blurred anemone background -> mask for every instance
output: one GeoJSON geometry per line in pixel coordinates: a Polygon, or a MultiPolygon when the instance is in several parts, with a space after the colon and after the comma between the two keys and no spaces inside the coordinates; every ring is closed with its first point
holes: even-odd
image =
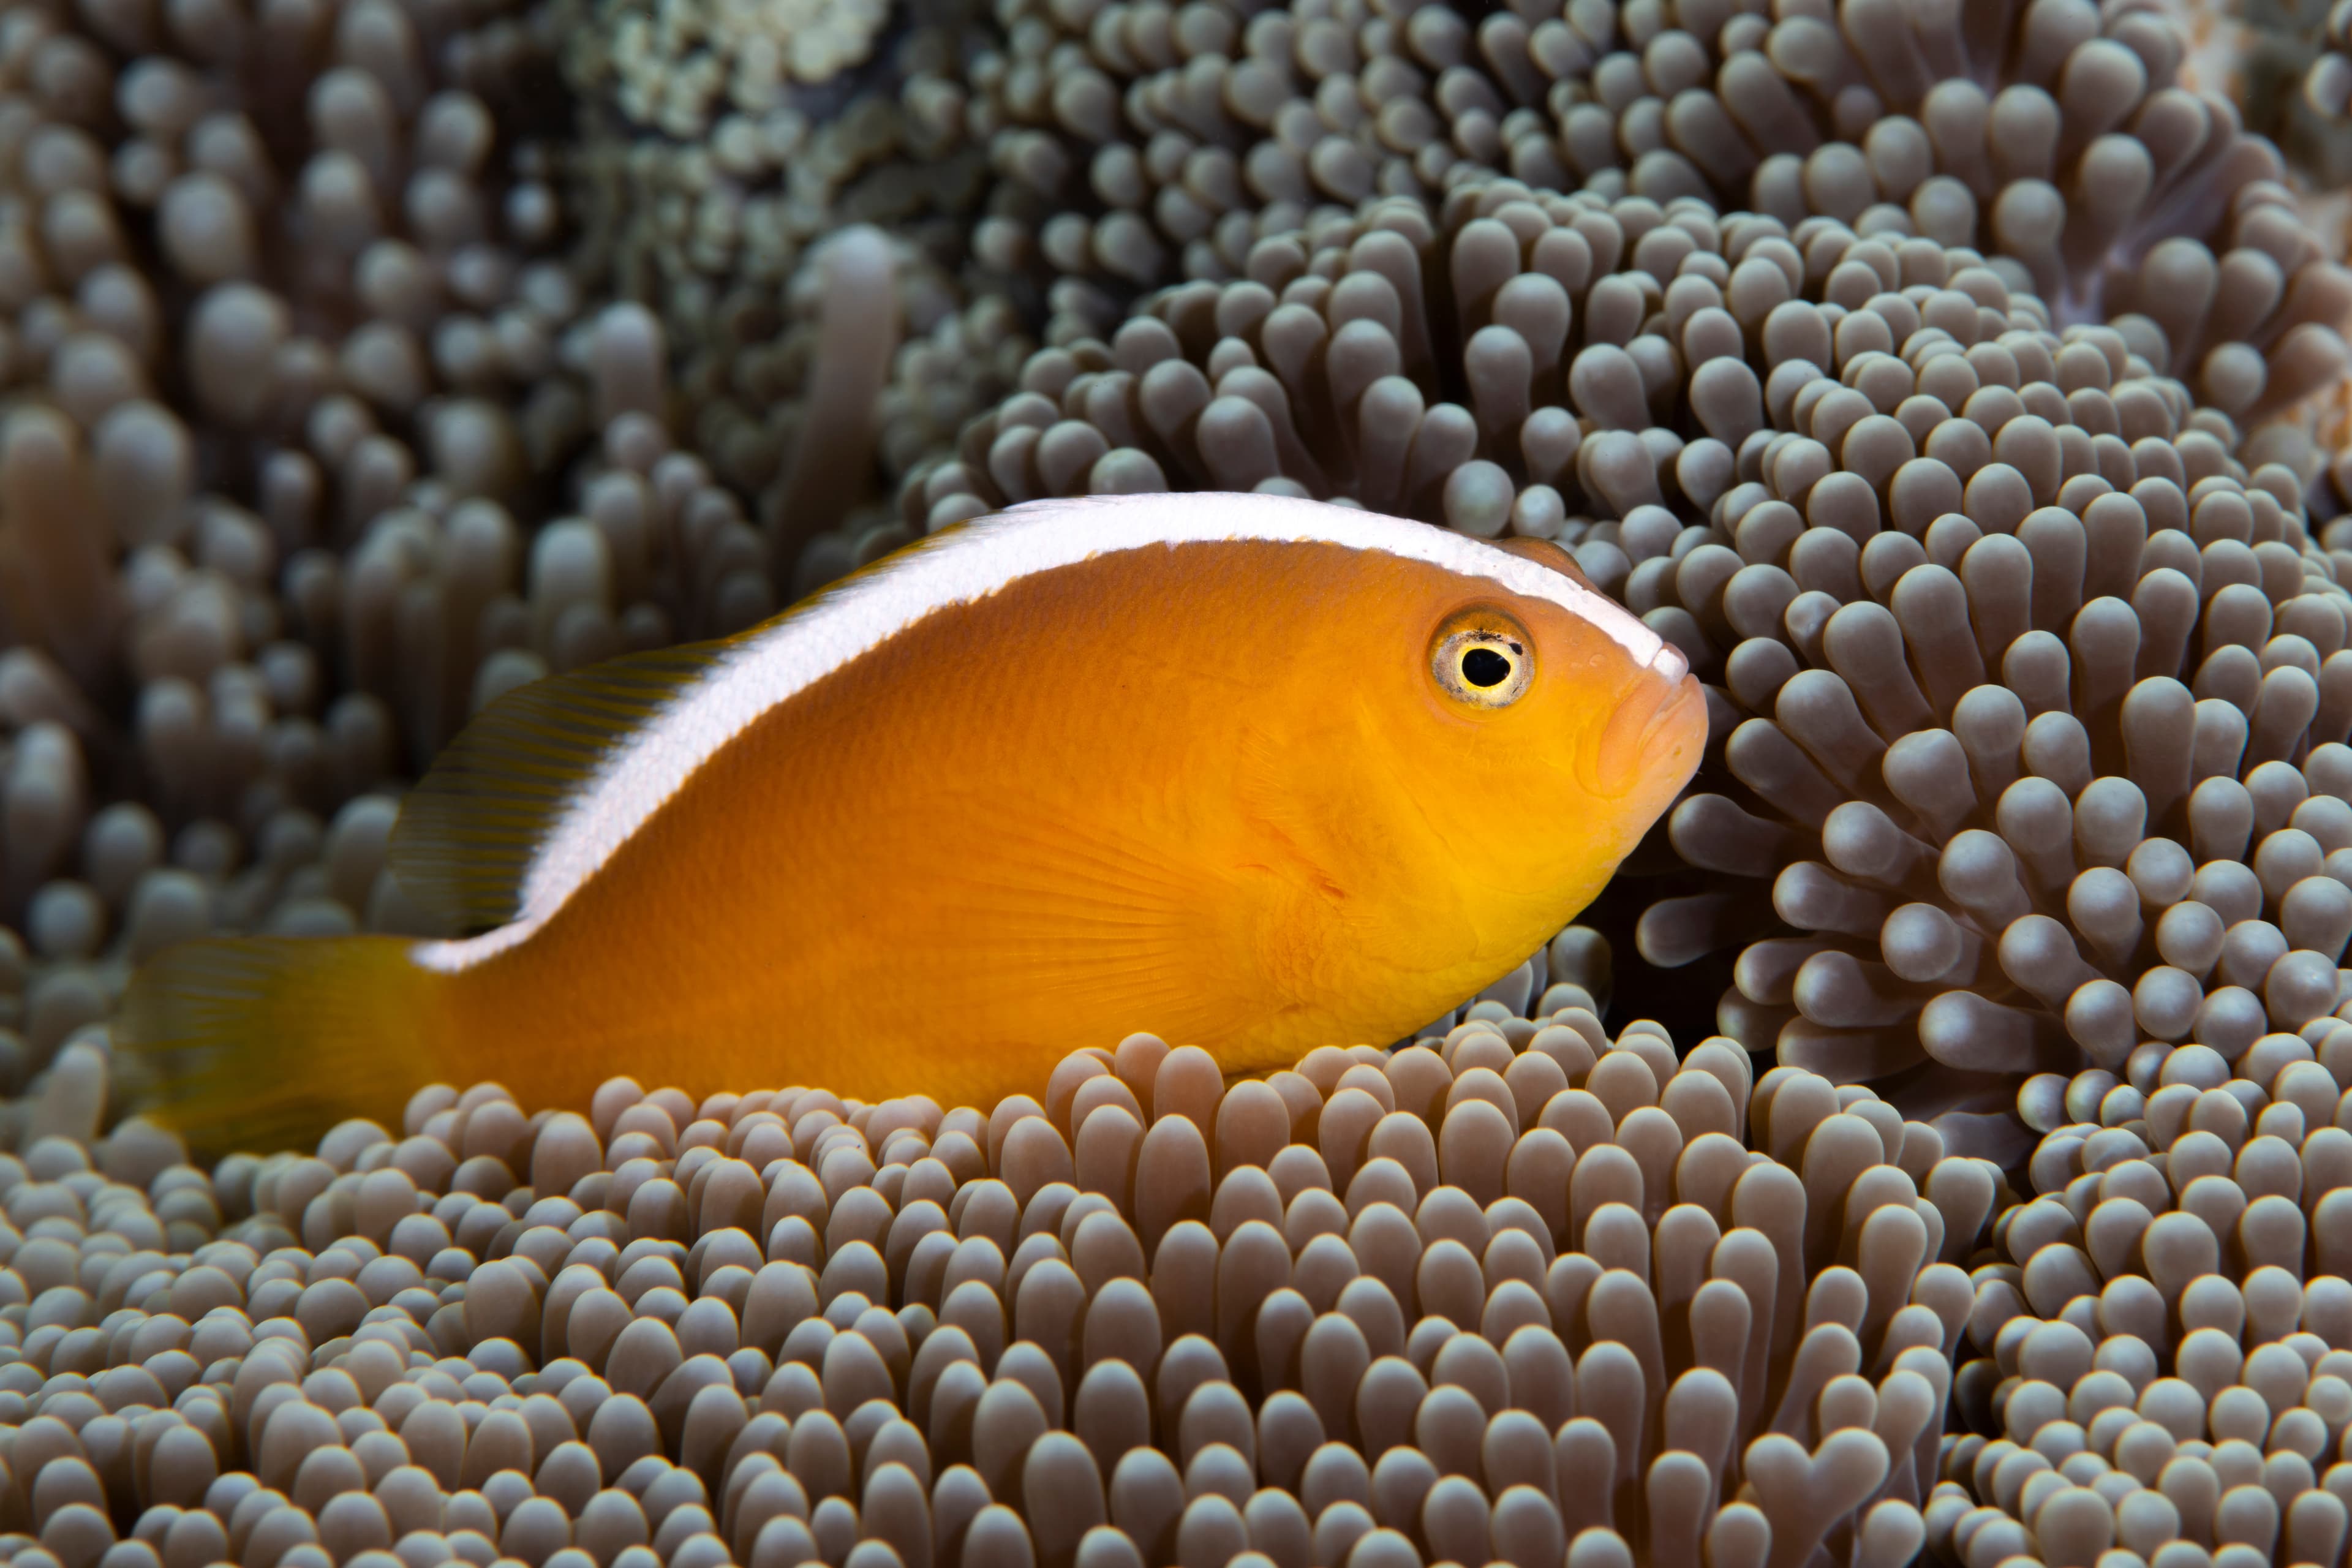
{"type": "Polygon", "coordinates": [[[1900,1567],[2234,1568],[2344,1562],[2352,1510],[2352,0],[8,0],[0,37],[0,1552],[36,1568],[425,1568],[457,1558],[551,1568],[1364,1568],[1900,1567]],[[920,536],[1033,497],[1245,489],[1372,508],[1486,539],[1547,539],[1691,659],[1712,714],[1699,776],[1575,927],[1408,1042],[1339,1042],[1256,1084],[1149,1035],[1102,1042],[996,1108],[851,1104],[817,1087],[605,1085],[589,1107],[519,1107],[499,1085],[439,1086],[302,1151],[194,1152],[141,1117],[110,1024],[137,963],[200,933],[425,930],[384,860],[402,792],[481,705],[549,672],[745,627],[920,536]]]}

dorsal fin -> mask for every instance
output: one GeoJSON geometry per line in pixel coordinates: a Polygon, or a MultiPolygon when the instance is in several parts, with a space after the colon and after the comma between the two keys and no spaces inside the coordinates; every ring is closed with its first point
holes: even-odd
{"type": "Polygon", "coordinates": [[[519,688],[489,704],[437,755],[422,782],[405,796],[388,847],[388,866],[411,898],[451,924],[471,933],[506,924],[521,911],[524,881],[537,853],[565,811],[597,777],[601,764],[623,749],[677,695],[705,675],[736,638],[634,653],[519,688]]]}

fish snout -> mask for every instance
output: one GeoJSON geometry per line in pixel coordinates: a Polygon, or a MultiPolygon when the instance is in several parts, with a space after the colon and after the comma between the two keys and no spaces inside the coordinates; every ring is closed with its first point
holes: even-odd
{"type": "Polygon", "coordinates": [[[1675,788],[1694,771],[1706,733],[1706,705],[1700,685],[1678,661],[1671,671],[1645,668],[1602,727],[1595,767],[1601,788],[1613,796],[1639,791],[1651,777],[1671,771],[1675,788]]]}

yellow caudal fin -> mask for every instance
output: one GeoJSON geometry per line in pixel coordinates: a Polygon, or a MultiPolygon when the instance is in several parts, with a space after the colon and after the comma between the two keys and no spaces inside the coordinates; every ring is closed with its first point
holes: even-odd
{"type": "Polygon", "coordinates": [[[117,1043],[141,1113],[183,1132],[200,1150],[307,1148],[339,1121],[363,1116],[395,1129],[408,1094],[436,1077],[436,1060],[447,1047],[436,1018],[446,978],[412,963],[407,938],[361,937],[217,939],[188,942],[162,952],[133,977],[116,1026],[117,1043]]]}

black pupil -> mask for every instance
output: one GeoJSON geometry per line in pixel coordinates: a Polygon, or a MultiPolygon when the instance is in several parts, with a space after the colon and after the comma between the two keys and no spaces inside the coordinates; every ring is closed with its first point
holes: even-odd
{"type": "Polygon", "coordinates": [[[1483,689],[1489,689],[1500,685],[1509,678],[1512,668],[1510,661],[1502,654],[1490,647],[1479,647],[1469,650],[1462,656],[1461,668],[1464,679],[1472,685],[1483,689]]]}

